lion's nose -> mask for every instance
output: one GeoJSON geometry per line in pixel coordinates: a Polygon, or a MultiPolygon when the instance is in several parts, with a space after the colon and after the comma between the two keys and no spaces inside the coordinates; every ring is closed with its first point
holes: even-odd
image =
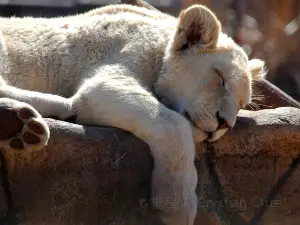
{"type": "Polygon", "coordinates": [[[228,129],[232,128],[227,122],[226,120],[219,115],[219,112],[217,112],[218,127],[217,130],[222,129],[226,129],[224,128],[228,129]]]}

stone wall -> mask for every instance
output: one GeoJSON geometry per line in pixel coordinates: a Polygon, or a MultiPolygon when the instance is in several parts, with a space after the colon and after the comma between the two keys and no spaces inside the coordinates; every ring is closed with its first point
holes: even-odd
{"type": "MultiPolygon", "coordinates": [[[[159,224],[155,212],[149,202],[152,161],[147,145],[129,133],[114,128],[81,126],[65,122],[47,119],[52,134],[48,146],[40,151],[32,153],[22,153],[5,151],[1,151],[0,175],[1,179],[0,196],[0,224],[46,225],[93,225],[106,224],[127,225],[159,224]]],[[[245,111],[240,112],[236,127],[214,144],[198,144],[196,165],[198,170],[199,182],[197,191],[199,200],[198,215],[196,224],[202,225],[229,224],[254,224],[258,221],[265,225],[297,224],[300,219],[299,207],[300,195],[300,187],[298,158],[300,151],[300,109],[286,107],[273,110],[263,110],[255,112],[245,111]]],[[[170,201],[170,207],[176,207],[176,203],[170,201]]]]}

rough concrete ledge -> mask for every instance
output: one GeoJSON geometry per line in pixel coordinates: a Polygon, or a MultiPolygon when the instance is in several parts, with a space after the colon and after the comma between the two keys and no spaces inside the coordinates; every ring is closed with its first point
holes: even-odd
{"type": "MultiPolygon", "coordinates": [[[[41,151],[30,153],[0,152],[0,224],[15,225],[19,224],[26,225],[95,225],[109,224],[124,225],[159,224],[148,200],[150,196],[150,181],[152,166],[152,161],[147,145],[129,133],[114,128],[83,126],[47,119],[51,132],[51,138],[48,146],[41,151]]],[[[196,165],[199,173],[199,183],[198,188],[199,206],[196,225],[235,224],[296,225],[300,219],[300,186],[298,158],[300,151],[300,109],[286,107],[273,110],[264,110],[255,112],[245,111],[241,112],[236,127],[214,144],[198,144],[196,165]]],[[[177,207],[174,203],[170,201],[170,207],[177,207]]]]}

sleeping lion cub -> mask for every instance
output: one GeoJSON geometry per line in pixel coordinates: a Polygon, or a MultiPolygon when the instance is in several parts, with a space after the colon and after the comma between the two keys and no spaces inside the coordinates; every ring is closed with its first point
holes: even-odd
{"type": "Polygon", "coordinates": [[[263,62],[257,59],[249,60],[244,51],[222,32],[220,22],[210,10],[201,5],[194,5],[183,11],[178,18],[143,8],[121,5],[100,8],[84,14],[69,17],[48,19],[36,18],[0,18],[0,76],[0,106],[5,108],[5,113],[21,120],[23,124],[18,132],[12,133],[5,128],[0,134],[0,145],[8,150],[14,149],[37,150],[46,145],[49,137],[49,130],[42,118],[54,116],[60,119],[76,116],[79,124],[109,125],[127,130],[143,140],[149,145],[154,161],[154,168],[152,178],[152,194],[160,203],[172,198],[178,203],[177,209],[167,207],[168,204],[154,204],[162,213],[162,220],[169,225],[193,225],[197,209],[197,198],[195,192],[197,181],[197,172],[194,165],[195,151],[194,141],[214,141],[235,125],[237,112],[251,100],[251,82],[264,76],[263,62]]]}

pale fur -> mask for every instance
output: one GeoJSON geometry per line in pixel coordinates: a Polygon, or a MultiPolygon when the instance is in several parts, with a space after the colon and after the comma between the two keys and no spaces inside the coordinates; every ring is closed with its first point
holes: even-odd
{"type": "Polygon", "coordinates": [[[259,79],[262,75],[263,64],[259,59],[248,64],[248,59],[243,50],[224,34],[220,33],[221,24],[210,10],[200,5],[193,6],[184,11],[178,19],[163,13],[137,7],[120,5],[105,7],[71,17],[47,19],[37,18],[0,18],[1,39],[0,54],[4,67],[0,70],[3,80],[0,86],[0,97],[6,97],[30,104],[44,117],[57,115],[61,120],[76,114],[78,124],[103,124],[121,128],[131,132],[142,139],[149,145],[154,161],[152,192],[154,205],[163,212],[162,217],[166,224],[175,225],[192,225],[197,211],[195,188],[197,183],[197,174],[194,164],[195,147],[193,139],[203,141],[211,131],[210,141],[214,141],[224,134],[227,129],[218,129],[217,113],[233,128],[238,110],[250,101],[252,79],[259,79]],[[177,200],[177,209],[160,203],[177,200]],[[219,71],[225,80],[225,86],[222,85],[219,71]],[[179,50],[184,44],[188,44],[186,50],[179,50]],[[190,121],[180,114],[190,115],[190,121]]]}

